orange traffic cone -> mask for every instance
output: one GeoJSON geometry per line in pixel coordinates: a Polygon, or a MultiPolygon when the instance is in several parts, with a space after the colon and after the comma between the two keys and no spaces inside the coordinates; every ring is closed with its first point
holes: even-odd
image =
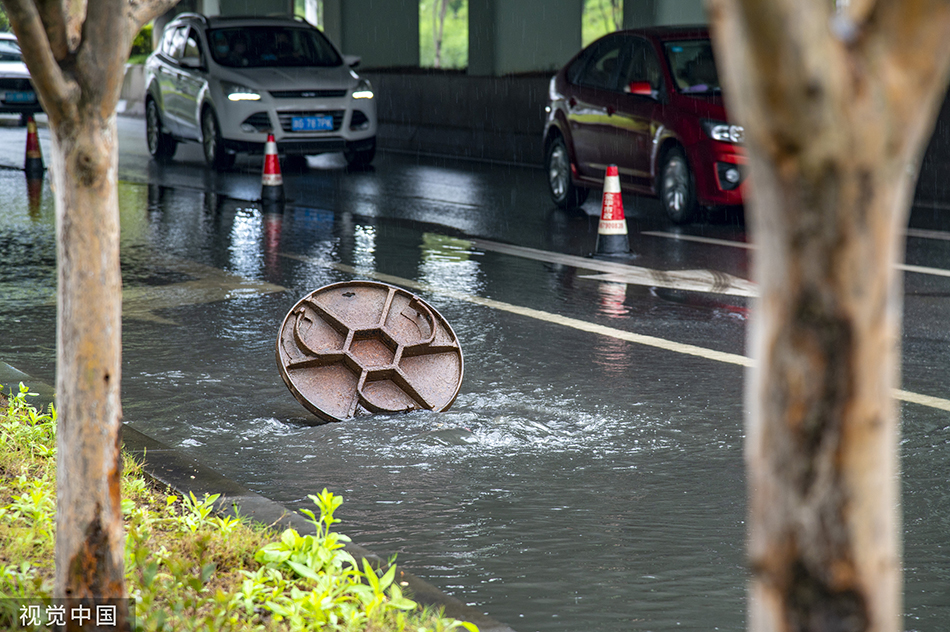
{"type": "Polygon", "coordinates": [[[618,166],[610,165],[607,169],[604,183],[602,209],[595,252],[597,254],[614,254],[629,253],[629,245],[626,221],[624,214],[619,177],[618,166]]]}
{"type": "Polygon", "coordinates": [[[24,169],[28,178],[42,178],[45,168],[43,162],[40,145],[38,138],[37,127],[32,115],[27,117],[27,134],[24,169]]]}
{"type": "Polygon", "coordinates": [[[279,202],[284,200],[284,194],[283,183],[275,138],[272,134],[268,134],[265,151],[262,181],[262,200],[267,201],[279,202]]]}

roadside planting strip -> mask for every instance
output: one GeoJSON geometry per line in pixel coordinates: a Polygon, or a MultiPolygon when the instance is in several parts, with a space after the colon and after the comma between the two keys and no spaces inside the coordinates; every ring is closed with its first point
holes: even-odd
{"type": "MultiPolygon", "coordinates": [[[[582,331],[677,353],[744,367],[754,366],[753,360],[748,357],[622,330],[561,315],[421,283],[412,280],[375,271],[290,253],[279,253],[283,257],[357,276],[367,277],[381,282],[448,297],[453,299],[582,331]]],[[[915,393],[895,388],[893,396],[898,400],[950,412],[950,400],[915,393]]],[[[579,260],[584,268],[591,269],[596,264],[604,264],[614,267],[629,267],[622,264],[593,260],[499,244],[516,257],[515,251],[528,251],[533,254],[542,253],[551,257],[532,256],[528,258],[546,261],[565,258],[579,260]]],[[[472,240],[473,245],[486,249],[495,243],[482,240],[472,240]]]]}

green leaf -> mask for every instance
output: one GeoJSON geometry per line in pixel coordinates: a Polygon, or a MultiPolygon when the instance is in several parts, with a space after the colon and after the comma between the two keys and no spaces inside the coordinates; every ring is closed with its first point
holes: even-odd
{"type": "Polygon", "coordinates": [[[214,562],[210,562],[202,566],[201,573],[201,580],[202,584],[207,583],[210,579],[216,570],[216,566],[214,562]]]}
{"type": "Polygon", "coordinates": [[[281,540],[287,547],[294,548],[298,538],[299,534],[292,528],[288,528],[283,532],[281,536],[281,540]]]}
{"type": "Polygon", "coordinates": [[[145,588],[149,588],[152,584],[157,574],[159,566],[158,562],[152,561],[143,568],[142,575],[142,583],[145,588]]]}
{"type": "Polygon", "coordinates": [[[380,587],[382,591],[389,587],[392,583],[395,576],[396,568],[393,564],[389,569],[383,576],[380,580],[380,587]]]}
{"type": "Polygon", "coordinates": [[[320,578],[318,574],[311,568],[303,564],[292,561],[287,561],[287,564],[300,576],[317,582],[320,578]]]}

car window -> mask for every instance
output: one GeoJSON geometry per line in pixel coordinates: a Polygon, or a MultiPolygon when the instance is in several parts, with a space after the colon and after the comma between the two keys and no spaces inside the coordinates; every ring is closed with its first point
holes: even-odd
{"type": "Polygon", "coordinates": [[[690,94],[717,93],[721,90],[712,47],[709,39],[667,42],[664,47],[676,87],[682,93],[690,94]]]}
{"type": "Polygon", "coordinates": [[[165,32],[163,37],[162,48],[162,52],[169,57],[173,59],[179,59],[182,55],[188,32],[188,26],[180,26],[165,32]]]}
{"type": "Polygon", "coordinates": [[[182,57],[189,57],[200,58],[201,56],[200,47],[198,43],[198,36],[194,29],[191,29],[188,34],[184,47],[182,57]]]}
{"type": "Polygon", "coordinates": [[[12,40],[2,39],[0,42],[0,61],[7,62],[22,62],[22,56],[18,44],[12,40]]]}
{"type": "Polygon", "coordinates": [[[659,89],[662,82],[662,71],[655,51],[648,41],[639,38],[628,38],[619,76],[619,84],[625,91],[629,91],[628,87],[635,82],[648,82],[653,89],[659,89]]]}
{"type": "Polygon", "coordinates": [[[611,38],[602,41],[598,48],[592,51],[587,64],[577,79],[577,84],[587,87],[615,90],[617,85],[617,73],[622,47],[622,40],[618,38],[611,38]]]}
{"type": "Polygon", "coordinates": [[[343,63],[342,59],[323,34],[313,28],[263,26],[259,27],[225,28],[211,30],[209,34],[212,58],[220,65],[235,67],[339,66],[343,63]]]}

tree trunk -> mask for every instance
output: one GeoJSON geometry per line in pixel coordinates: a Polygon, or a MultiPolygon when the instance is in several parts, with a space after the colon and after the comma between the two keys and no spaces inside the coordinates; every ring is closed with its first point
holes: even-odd
{"type": "Polygon", "coordinates": [[[904,235],[920,159],[947,85],[950,32],[950,6],[935,1],[854,2],[845,13],[835,14],[828,0],[713,0],[708,6],[731,115],[745,127],[750,163],[748,215],[758,252],[753,269],[760,288],[749,344],[755,362],[747,388],[748,420],[746,450],[750,499],[749,554],[752,572],[749,629],[757,631],[853,631],[896,632],[902,629],[899,499],[898,416],[892,392],[898,381],[902,286],[894,265],[903,258],[904,235]]]}
{"type": "MultiPolygon", "coordinates": [[[[3,0],[49,122],[52,141],[50,171],[56,200],[58,279],[57,372],[57,507],[54,597],[90,600],[126,598],[124,579],[124,540],[120,493],[120,462],[121,276],[119,264],[119,220],[117,186],[117,138],[115,112],[132,38],[142,25],[171,6],[174,0],[67,0],[58,3],[35,0],[3,0]]],[[[117,602],[117,624],[103,629],[129,630],[127,606],[117,602]]],[[[97,629],[70,619],[67,629],[97,629]]]]}
{"type": "Polygon", "coordinates": [[[121,275],[119,265],[119,219],[116,183],[117,158],[115,117],[103,120],[88,116],[73,129],[53,134],[51,173],[57,200],[58,276],[57,395],[58,407],[56,580],[55,595],[70,598],[124,598],[124,539],[120,495],[121,275]]]}

